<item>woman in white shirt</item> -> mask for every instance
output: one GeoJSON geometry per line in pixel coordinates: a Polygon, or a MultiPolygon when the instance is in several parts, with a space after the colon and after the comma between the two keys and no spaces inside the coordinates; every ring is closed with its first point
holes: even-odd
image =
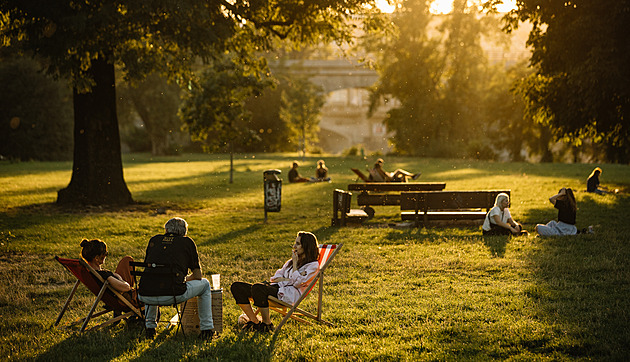
{"type": "Polygon", "coordinates": [[[515,222],[512,218],[508,208],[509,204],[509,196],[505,193],[499,193],[496,198],[494,206],[486,215],[483,225],[482,224],[483,235],[515,235],[527,233],[519,223],[515,222]]]}
{"type": "Polygon", "coordinates": [[[319,255],[317,238],[311,232],[299,231],[292,249],[292,257],[271,277],[269,282],[252,284],[243,282],[234,282],[231,286],[231,292],[237,303],[249,320],[242,329],[264,332],[273,331],[273,325],[270,319],[268,296],[273,296],[286,303],[293,304],[301,297],[308,285],[319,269],[318,259],[319,255]],[[252,297],[254,306],[258,307],[263,321],[259,321],[249,301],[252,297]]]}

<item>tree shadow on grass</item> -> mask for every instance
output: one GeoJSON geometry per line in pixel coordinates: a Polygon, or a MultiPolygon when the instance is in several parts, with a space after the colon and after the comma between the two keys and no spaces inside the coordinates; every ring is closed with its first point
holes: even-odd
{"type": "MultiPolygon", "coordinates": [[[[630,352],[630,284],[630,266],[627,262],[630,257],[630,232],[626,216],[630,213],[630,204],[625,196],[612,201],[594,197],[586,197],[578,201],[577,225],[579,229],[589,224],[596,224],[595,234],[536,238],[537,247],[530,250],[527,256],[532,265],[532,281],[524,286],[523,294],[534,311],[530,317],[541,320],[550,327],[545,332],[548,342],[528,348],[532,352],[554,353],[560,356],[606,360],[626,360],[630,352]]],[[[551,215],[547,209],[530,209],[530,215],[551,215]]]]}
{"type": "Polygon", "coordinates": [[[255,233],[260,229],[264,227],[262,224],[254,224],[246,227],[228,232],[209,239],[201,240],[197,239],[195,243],[199,246],[203,246],[214,245],[233,242],[234,239],[238,238],[255,233]]]}
{"type": "Polygon", "coordinates": [[[64,360],[69,361],[125,359],[135,361],[180,360],[188,359],[197,360],[243,360],[270,361],[272,352],[267,336],[248,333],[226,333],[209,341],[203,341],[196,335],[176,333],[171,329],[159,329],[156,338],[152,340],[146,340],[144,336],[144,328],[140,325],[126,328],[113,332],[107,329],[79,334],[75,334],[48,349],[36,357],[36,361],[64,360]],[[148,344],[148,346],[138,346],[141,344],[148,344]]]}

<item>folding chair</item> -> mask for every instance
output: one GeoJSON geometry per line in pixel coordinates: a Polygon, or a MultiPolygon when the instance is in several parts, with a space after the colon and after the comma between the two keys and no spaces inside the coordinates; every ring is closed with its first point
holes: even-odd
{"type": "Polygon", "coordinates": [[[276,298],[271,296],[268,297],[269,303],[269,309],[282,314],[284,317],[280,323],[276,326],[274,334],[277,334],[289,318],[309,325],[312,324],[303,318],[308,318],[320,323],[333,327],[333,324],[321,318],[322,310],[323,287],[324,271],[332,261],[337,252],[340,250],[343,244],[324,244],[319,246],[319,270],[311,279],[306,290],[295,304],[291,305],[276,298]],[[319,290],[317,314],[311,313],[297,307],[307,297],[315,285],[319,280],[319,290]]]}
{"type": "Polygon", "coordinates": [[[55,256],[55,259],[77,278],[77,280],[68,297],[54,325],[55,327],[59,324],[73,297],[80,283],[85,285],[96,297],[86,317],[69,324],[70,326],[83,323],[79,332],[85,331],[88,324],[92,319],[113,311],[122,313],[116,317],[115,312],[114,317],[89,329],[92,330],[101,328],[121,320],[134,316],[144,319],[141,309],[136,307],[110,285],[108,281],[104,280],[98,272],[82,259],[68,259],[55,256]],[[100,301],[104,302],[105,310],[95,313],[95,309],[100,301]]]}
{"type": "MultiPolygon", "coordinates": [[[[177,273],[174,268],[174,264],[163,264],[140,262],[130,262],[130,265],[134,267],[131,273],[134,277],[134,280],[138,286],[136,278],[137,276],[141,276],[147,274],[153,274],[163,279],[172,281],[175,274],[177,273]],[[140,268],[144,270],[139,270],[140,268]]],[[[176,309],[177,315],[177,327],[176,334],[180,329],[185,336],[185,332],[181,325],[182,315],[186,307],[187,301],[183,302],[181,310],[180,311],[179,305],[176,300],[177,295],[174,291],[170,294],[173,296],[173,302],[168,304],[164,304],[161,306],[172,306],[176,309]]],[[[157,318],[159,322],[160,314],[158,309],[157,318]]],[[[173,282],[169,284],[174,288],[173,282]]]]}

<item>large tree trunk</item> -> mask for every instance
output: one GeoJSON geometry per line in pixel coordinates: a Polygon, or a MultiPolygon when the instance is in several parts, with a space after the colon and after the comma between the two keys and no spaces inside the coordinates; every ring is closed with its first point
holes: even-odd
{"type": "Polygon", "coordinates": [[[102,205],[124,205],[133,202],[132,198],[123,177],[119,131],[116,110],[115,75],[114,65],[107,63],[106,59],[99,58],[93,62],[90,71],[95,83],[90,93],[79,93],[74,88],[74,155],[72,176],[69,185],[58,192],[57,204],[102,205]]]}

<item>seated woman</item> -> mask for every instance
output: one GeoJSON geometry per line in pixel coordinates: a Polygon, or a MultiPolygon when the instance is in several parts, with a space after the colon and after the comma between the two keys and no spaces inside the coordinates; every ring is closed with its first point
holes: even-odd
{"type": "Polygon", "coordinates": [[[496,196],[494,206],[486,215],[482,228],[483,235],[512,235],[527,234],[527,231],[524,231],[521,225],[513,220],[508,208],[509,204],[509,196],[505,193],[501,193],[496,196]]]}
{"type": "Polygon", "coordinates": [[[369,170],[370,175],[369,177],[370,181],[381,182],[407,182],[409,178],[415,180],[422,174],[418,173],[414,174],[402,169],[398,169],[393,172],[386,172],[383,168],[384,161],[380,157],[376,162],[373,169],[369,170]]]}
{"type": "Polygon", "coordinates": [[[299,231],[292,249],[292,257],[270,278],[270,282],[251,284],[243,282],[234,282],[231,286],[232,295],[237,303],[249,320],[242,329],[264,332],[268,332],[274,329],[273,325],[270,319],[268,296],[273,296],[286,303],[293,304],[298,301],[311,279],[317,272],[319,268],[318,259],[319,254],[317,238],[311,232],[299,231]],[[253,299],[254,306],[258,307],[263,321],[259,322],[250,304],[249,298],[253,299]]]}
{"type": "Polygon", "coordinates": [[[314,181],[314,179],[310,179],[303,177],[299,174],[298,169],[299,165],[297,161],[293,161],[292,166],[288,173],[289,182],[291,183],[295,183],[308,182],[314,181]]]}
{"type": "Polygon", "coordinates": [[[324,160],[320,160],[317,162],[316,177],[317,181],[330,181],[331,179],[328,175],[328,169],[325,165],[325,164],[324,160]]]}
{"type": "Polygon", "coordinates": [[[549,200],[558,211],[558,221],[552,220],[545,224],[540,224],[536,225],[536,230],[540,236],[574,235],[578,233],[576,226],[576,215],[577,207],[575,197],[572,189],[563,187],[556,195],[550,197],[549,200]]]}
{"type": "Polygon", "coordinates": [[[602,172],[602,168],[596,167],[589,176],[587,180],[587,192],[595,193],[600,195],[608,193],[608,189],[606,187],[600,186],[600,182],[599,177],[602,172]]]}
{"type": "Polygon", "coordinates": [[[109,282],[113,289],[119,292],[134,305],[138,307],[138,302],[136,292],[134,288],[134,280],[131,274],[129,263],[133,258],[129,256],[122,257],[114,273],[110,271],[102,268],[108,253],[107,247],[106,243],[98,239],[89,240],[83,239],[80,244],[82,248],[81,253],[82,258],[94,269],[98,272],[103,279],[109,282]]]}

